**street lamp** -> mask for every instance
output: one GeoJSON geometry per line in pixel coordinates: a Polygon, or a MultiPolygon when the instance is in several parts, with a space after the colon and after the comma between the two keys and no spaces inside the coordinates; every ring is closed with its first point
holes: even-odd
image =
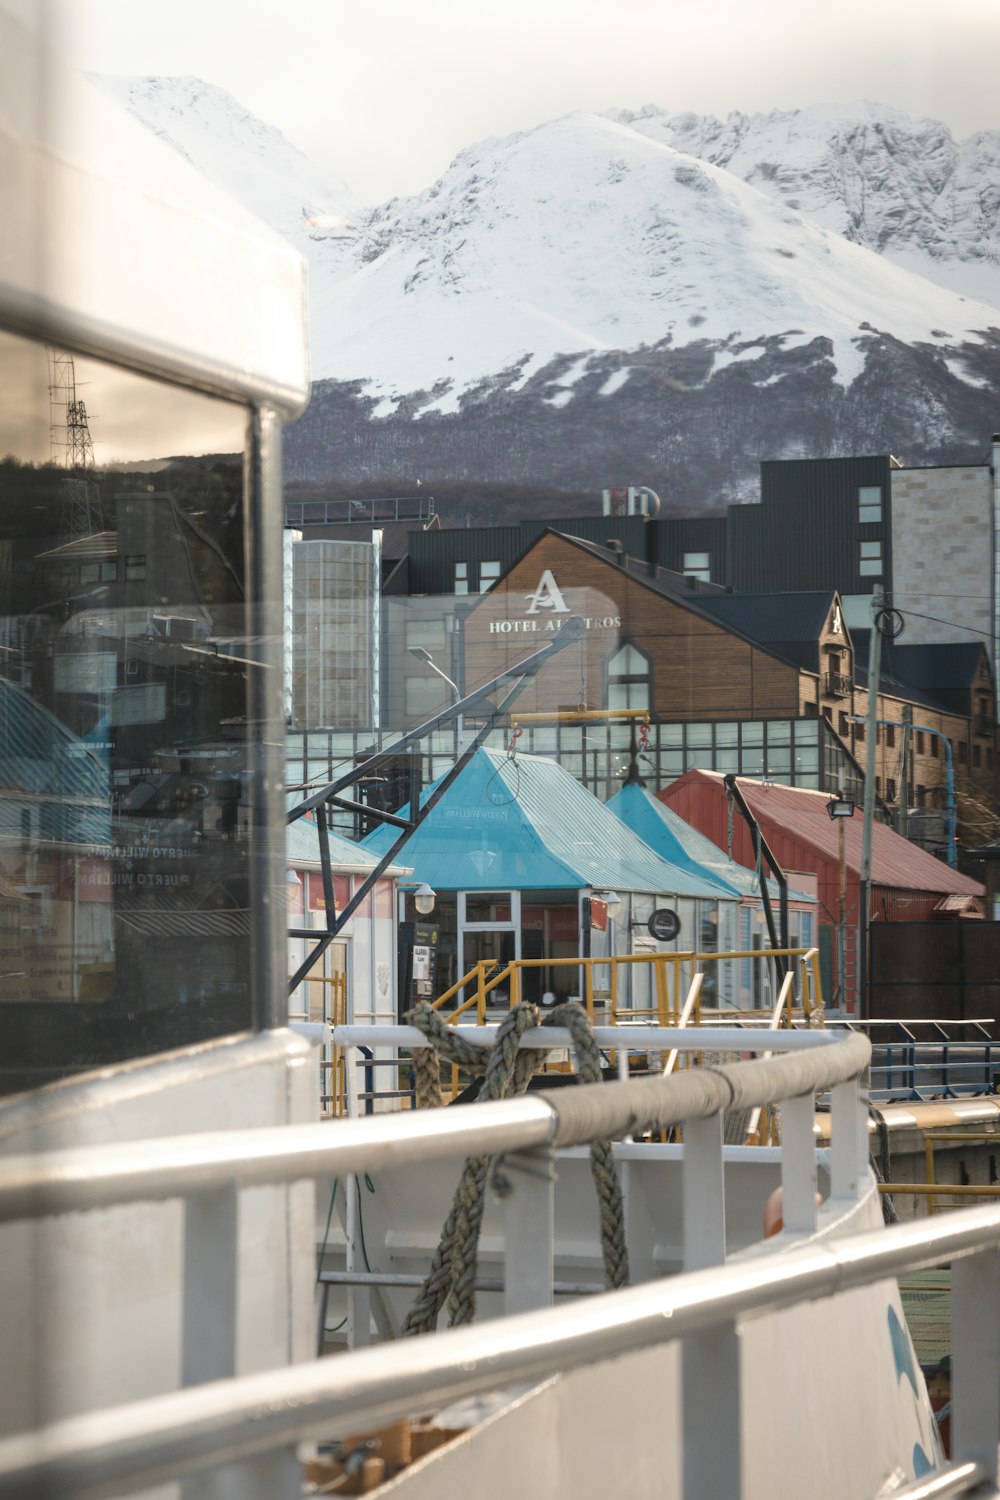
{"type": "Polygon", "coordinates": [[[831,799],[827,804],[827,810],[829,817],[833,820],[852,817],[855,810],[855,803],[849,799],[837,796],[831,799]]]}
{"type": "Polygon", "coordinates": [[[420,915],[427,916],[433,911],[436,899],[436,892],[427,882],[423,882],[414,892],[414,904],[417,911],[420,915]]]}
{"type": "MultiPolygon", "coordinates": [[[[462,695],[458,685],[437,665],[428,651],[422,647],[409,647],[409,653],[426,665],[452,689],[455,695],[455,702],[460,701],[462,695]]],[[[458,715],[456,721],[456,756],[460,749],[463,731],[463,724],[462,715],[458,715]]]]}

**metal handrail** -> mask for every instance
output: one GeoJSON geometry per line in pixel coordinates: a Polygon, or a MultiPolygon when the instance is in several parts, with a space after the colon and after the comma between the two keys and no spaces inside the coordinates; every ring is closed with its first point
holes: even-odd
{"type": "MultiPolygon", "coordinates": [[[[568,1134],[565,1119],[569,1098],[541,1092],[499,1102],[407,1114],[379,1114],[340,1121],[335,1130],[325,1123],[197,1134],[10,1157],[0,1160],[0,1222],[106,1207],[130,1201],[157,1201],[232,1187],[273,1185],[444,1158],[587,1143],[595,1137],[578,1128],[568,1134]]],[[[677,1103],[688,1110],[688,1118],[708,1117],[727,1102],[710,1087],[714,1078],[726,1084],[737,1069],[760,1069],[760,1103],[781,1097],[781,1070],[801,1069],[804,1061],[815,1089],[826,1089],[860,1075],[871,1051],[866,1039],[849,1034],[787,1033],[787,1052],[815,1052],[815,1059],[789,1057],[703,1070],[705,1087],[697,1104],[691,1101],[685,1077],[646,1077],[626,1082],[582,1085],[572,1090],[574,1113],[598,1097],[606,1115],[598,1133],[621,1137],[639,1128],[644,1107],[652,1119],[678,1123],[677,1103]],[[608,1121],[606,1112],[617,1108],[617,1118],[608,1121]]],[[[522,1034],[522,1046],[570,1045],[569,1032],[538,1027],[522,1034]]],[[[380,1027],[379,1035],[403,1034],[405,1046],[428,1045],[422,1033],[411,1027],[380,1027]]],[[[343,1044],[356,1043],[358,1028],[344,1027],[334,1037],[343,1044]]],[[[732,1050],[754,1050],[738,1032],[728,1039],[732,1050]]],[[[671,1038],[690,1044],[698,1038],[689,1031],[668,1033],[671,1038]]],[[[494,1028],[483,1028],[487,1035],[469,1038],[489,1046],[494,1028]]],[[[798,1078],[793,1088],[799,1093],[810,1084],[798,1078]]]]}
{"type": "MultiPolygon", "coordinates": [[[[942,1259],[957,1262],[1000,1244],[1000,1207],[953,1214],[946,1223],[922,1221],[811,1244],[776,1256],[760,1256],[592,1297],[586,1301],[437,1333],[433,1338],[397,1341],[336,1359],[321,1359],[289,1368],[210,1383],[103,1412],[98,1423],[90,1416],[66,1419],[42,1430],[0,1441],[0,1497],[67,1492],[98,1500],[362,1424],[381,1425],[516,1382],[535,1381],[734,1323],[735,1319],[776,1311],[939,1264],[942,1259]]],[[[969,1487],[989,1475],[987,1468],[966,1461],[942,1477],[969,1487]]],[[[912,1490],[911,1494],[949,1493],[949,1489],[912,1490]]]]}

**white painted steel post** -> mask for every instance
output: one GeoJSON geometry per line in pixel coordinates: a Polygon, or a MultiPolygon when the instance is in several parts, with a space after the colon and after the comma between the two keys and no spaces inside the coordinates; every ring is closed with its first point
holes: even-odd
{"type": "MultiPolygon", "coordinates": [[[[222,1189],[189,1196],[184,1203],[184,1248],[182,1382],[186,1387],[236,1375],[239,1193],[234,1183],[222,1189]]],[[[184,1500],[227,1500],[236,1495],[245,1500],[294,1500],[301,1494],[302,1470],[295,1445],[250,1460],[224,1465],[184,1481],[179,1490],[184,1500]]]]}
{"type": "Polygon", "coordinates": [[[682,1347],[683,1494],[691,1500],[741,1500],[744,1494],[741,1395],[741,1335],[732,1321],[716,1328],[684,1339],[682,1347]]]}
{"type": "Polygon", "coordinates": [[[867,1096],[860,1079],[835,1086],[831,1093],[831,1199],[857,1201],[863,1196],[868,1180],[867,1096]]]}
{"type": "Polygon", "coordinates": [[[983,1466],[993,1486],[997,1484],[1000,1437],[1000,1247],[995,1246],[973,1256],[952,1262],[952,1349],[953,1457],[957,1460],[973,1459],[983,1466]]]}
{"type": "Polygon", "coordinates": [[[783,1102],[781,1106],[781,1143],[782,1215],[784,1229],[801,1233],[813,1233],[817,1226],[817,1174],[816,1151],[813,1135],[814,1117],[814,1097],[810,1093],[783,1102]]]}
{"type": "Polygon", "coordinates": [[[554,1305],[555,1191],[556,1171],[554,1153],[550,1148],[504,1156],[499,1163],[496,1187],[501,1180],[506,1184],[503,1195],[504,1217],[504,1314],[508,1315],[554,1305]]]}
{"type": "MultiPolygon", "coordinates": [[[[362,1247],[362,1237],[360,1201],[360,1185],[356,1174],[349,1174],[345,1180],[346,1201],[345,1237],[346,1241],[346,1267],[349,1271],[366,1269],[362,1247]]],[[[354,1285],[347,1290],[347,1342],[349,1350],[369,1345],[371,1340],[371,1293],[368,1286],[354,1285]]]]}
{"type": "Polygon", "coordinates": [[[721,1111],[707,1118],[689,1121],[684,1124],[684,1153],[682,1169],[683,1241],[683,1270],[692,1271],[724,1264],[726,1259],[723,1115],[721,1111]]]}
{"type": "Polygon", "coordinates": [[[183,1320],[181,1372],[182,1384],[186,1387],[233,1376],[236,1372],[236,1301],[238,1281],[238,1191],[233,1183],[219,1190],[191,1195],[184,1200],[183,1320]]]}

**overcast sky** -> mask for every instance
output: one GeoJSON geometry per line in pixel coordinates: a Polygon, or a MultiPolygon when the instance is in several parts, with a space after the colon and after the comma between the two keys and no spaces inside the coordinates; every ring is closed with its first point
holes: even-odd
{"type": "Polygon", "coordinates": [[[85,71],[139,74],[192,74],[228,90],[369,203],[427,187],[465,144],[528,127],[571,110],[656,105],[713,114],[870,99],[943,120],[959,135],[1000,127],[996,82],[1000,0],[772,0],[283,0],[62,0],[0,0],[20,15],[42,7],[47,29],[73,63],[85,71]]]}

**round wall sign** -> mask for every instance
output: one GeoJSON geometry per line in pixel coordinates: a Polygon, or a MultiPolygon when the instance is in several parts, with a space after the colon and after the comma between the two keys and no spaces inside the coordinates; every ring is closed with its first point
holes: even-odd
{"type": "Polygon", "coordinates": [[[678,935],[681,925],[680,920],[676,912],[670,909],[662,908],[654,911],[648,921],[647,930],[654,939],[663,942],[671,941],[678,935]]]}

